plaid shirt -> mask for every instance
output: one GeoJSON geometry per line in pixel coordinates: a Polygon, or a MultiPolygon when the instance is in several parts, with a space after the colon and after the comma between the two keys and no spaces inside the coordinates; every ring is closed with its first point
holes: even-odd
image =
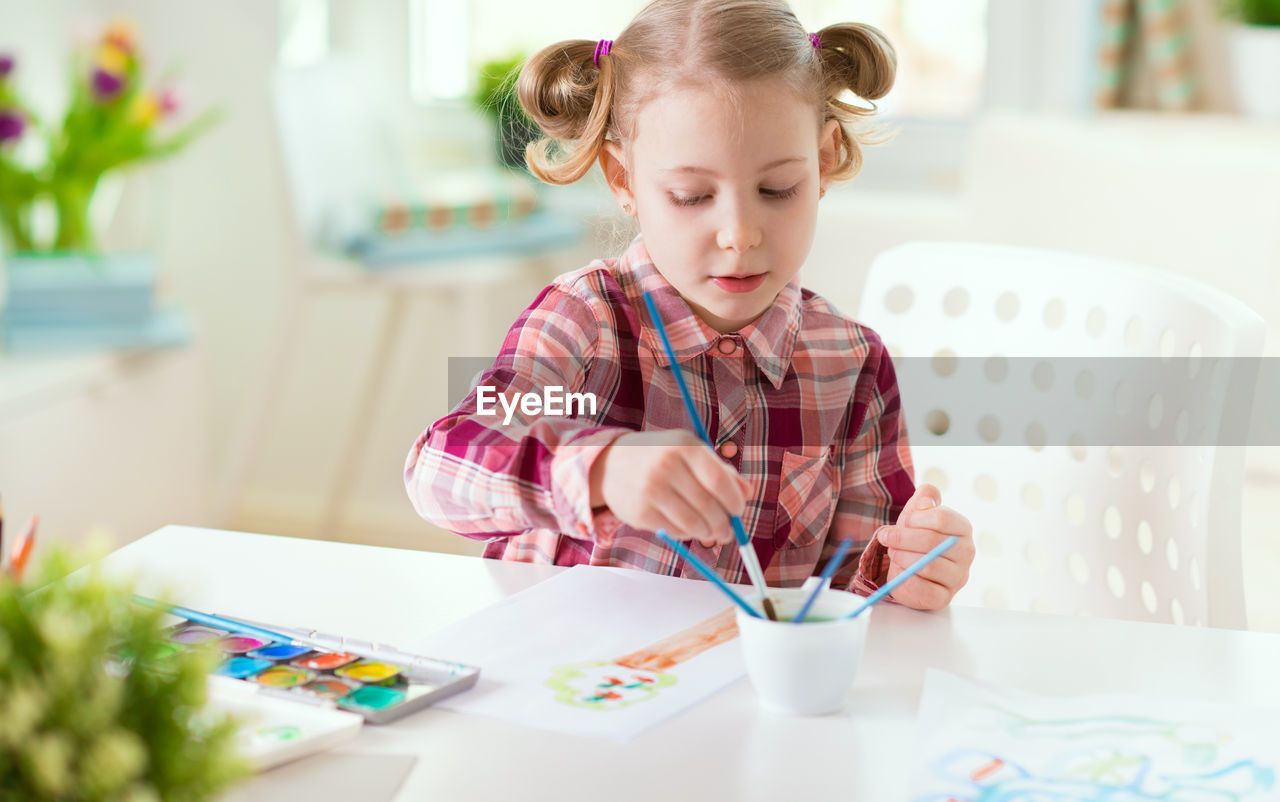
{"type": "MultiPolygon", "coordinates": [[[[893,365],[879,337],[792,280],[761,317],[738,332],[721,335],[702,322],[655,268],[639,236],[620,259],[599,260],[554,280],[512,326],[494,363],[476,385],[542,395],[547,386],[598,397],[596,413],[565,417],[516,414],[506,426],[501,405],[496,416],[478,415],[476,389],[418,438],[407,459],[405,483],[418,514],[461,535],[487,541],[485,557],[532,562],[625,566],[669,575],[700,576],[652,533],[621,523],[610,511],[591,508],[588,476],[595,458],[617,437],[636,430],[692,428],[661,341],[650,322],[641,292],[649,289],[659,309],[695,403],[720,456],[749,481],[751,488],[743,520],[771,586],[797,586],[820,569],[843,537],[855,538],[854,555],[837,573],[832,585],[865,593],[885,580],[886,552],[872,536],[880,526],[894,522],[914,490],[911,461],[893,365]]],[[[693,541],[688,545],[730,582],[749,582],[735,546],[706,548],[693,541]]]]}

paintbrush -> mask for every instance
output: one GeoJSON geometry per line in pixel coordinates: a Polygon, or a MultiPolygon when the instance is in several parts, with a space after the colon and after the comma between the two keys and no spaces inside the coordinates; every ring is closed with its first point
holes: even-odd
{"type": "Polygon", "coordinates": [[[876,591],[867,597],[863,604],[848,614],[845,618],[854,618],[870,607],[880,601],[900,585],[938,557],[957,542],[958,538],[954,536],[949,536],[933,549],[876,591]]]}
{"type": "Polygon", "coordinates": [[[817,584],[804,603],[794,618],[794,623],[803,623],[810,609],[818,597],[825,588],[854,542],[852,538],[846,538],[840,542],[835,552],[821,573],[817,584]]]}
{"type": "MultiPolygon", "coordinates": [[[[714,447],[698,413],[684,379],[672,345],[655,303],[648,291],[643,291],[643,297],[656,330],[668,356],[673,374],[688,414],[698,436],[714,451],[714,447]]],[[[738,549],[751,582],[766,616],[771,620],[778,620],[772,604],[766,594],[767,586],[757,555],[748,537],[740,517],[731,515],[730,519],[738,549]]]]}
{"type": "Polygon", "coordinates": [[[15,582],[20,582],[33,548],[36,529],[38,525],[38,515],[32,515],[25,528],[13,545],[10,552],[9,571],[15,582]]]}
{"type": "Polygon", "coordinates": [[[412,679],[431,680],[440,672],[455,675],[479,671],[472,666],[405,652],[391,646],[352,639],[324,635],[314,630],[281,627],[173,605],[135,594],[131,597],[135,603],[164,610],[176,616],[216,629],[253,636],[266,640],[300,645],[324,651],[350,652],[367,659],[379,660],[399,665],[408,669],[412,679]]]}
{"type": "Polygon", "coordinates": [[[700,573],[723,592],[739,607],[753,617],[759,618],[760,614],[752,608],[726,583],[717,575],[713,569],[697,557],[682,543],[670,536],[665,530],[660,528],[656,533],[659,538],[693,566],[700,573]]]}

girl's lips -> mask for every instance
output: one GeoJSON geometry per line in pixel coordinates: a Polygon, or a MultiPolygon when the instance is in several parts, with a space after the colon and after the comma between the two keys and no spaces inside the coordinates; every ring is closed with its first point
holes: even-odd
{"type": "Polygon", "coordinates": [[[744,293],[753,291],[762,285],[767,276],[767,272],[752,275],[734,276],[713,276],[711,280],[721,289],[733,293],[744,293]]]}

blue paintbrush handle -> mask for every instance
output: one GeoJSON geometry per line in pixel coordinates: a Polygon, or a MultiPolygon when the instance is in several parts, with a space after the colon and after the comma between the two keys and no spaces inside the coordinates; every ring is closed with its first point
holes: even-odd
{"type": "Polygon", "coordinates": [[[649,293],[645,291],[643,296],[651,318],[671,364],[671,369],[677,383],[679,391],[697,435],[709,446],[713,445],[697,411],[677,360],[674,350],[654,301],[649,293]]]}
{"type": "Polygon", "coordinates": [[[656,534],[663,541],[694,567],[701,574],[721,590],[740,608],[753,617],[762,617],[751,607],[726,583],[717,575],[715,571],[698,558],[681,542],[673,538],[663,529],[659,529],[656,534]]]}
{"type": "Polygon", "coordinates": [[[846,538],[838,545],[837,549],[821,573],[817,585],[806,600],[794,619],[794,623],[802,623],[816,600],[823,590],[850,549],[853,545],[853,538],[846,538]]]}
{"type": "Polygon", "coordinates": [[[950,536],[893,579],[867,597],[863,604],[845,617],[850,618],[855,617],[874,604],[881,600],[908,579],[922,569],[948,549],[959,539],[955,536],[950,536]]]}
{"type": "Polygon", "coordinates": [[[292,642],[293,636],[265,629],[242,622],[210,614],[187,608],[169,605],[142,596],[134,595],[132,600],[143,605],[162,609],[174,615],[211,627],[241,634],[253,635],[271,642],[277,641],[292,642]]]}
{"type": "MultiPolygon", "coordinates": [[[[653,298],[648,291],[643,291],[643,297],[652,321],[671,364],[671,368],[687,412],[697,435],[710,447],[715,449],[698,413],[676,358],[675,352],[653,298]]],[[[764,600],[766,583],[756,554],[739,516],[730,516],[731,526],[746,570],[758,596],[764,600]]]]}

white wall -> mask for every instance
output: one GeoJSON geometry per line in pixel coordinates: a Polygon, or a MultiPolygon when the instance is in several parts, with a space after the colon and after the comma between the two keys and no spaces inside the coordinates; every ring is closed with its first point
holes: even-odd
{"type": "Polygon", "coordinates": [[[174,82],[187,112],[216,107],[225,114],[221,124],[174,159],[156,167],[127,194],[125,206],[144,205],[155,212],[155,223],[142,227],[142,242],[134,239],[139,227],[126,224],[129,234],[107,237],[108,245],[154,248],[160,253],[172,298],[189,313],[205,345],[210,374],[210,434],[215,445],[225,442],[245,392],[261,369],[262,344],[269,336],[283,287],[281,267],[291,247],[265,78],[272,65],[276,37],[274,4],[245,0],[217,3],[170,3],[153,0],[52,0],[38,4],[5,0],[0,5],[0,49],[12,49],[19,58],[19,71],[12,77],[34,102],[53,111],[61,108],[71,33],[91,34],[108,21],[120,18],[135,22],[151,76],[173,67],[177,77],[174,82]]]}

